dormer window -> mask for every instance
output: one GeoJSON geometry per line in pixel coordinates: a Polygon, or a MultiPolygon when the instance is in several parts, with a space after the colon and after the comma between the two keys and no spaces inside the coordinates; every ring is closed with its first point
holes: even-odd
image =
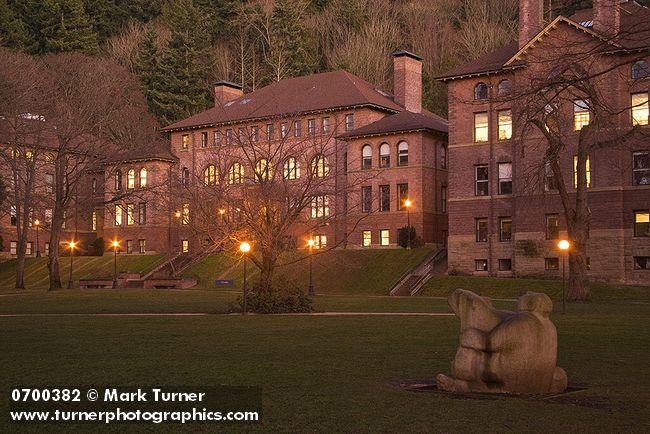
{"type": "Polygon", "coordinates": [[[632,79],[641,79],[648,78],[649,74],[649,70],[647,61],[643,60],[639,60],[632,65],[631,76],[632,79]]]}
{"type": "Polygon", "coordinates": [[[484,83],[480,82],[475,86],[474,93],[474,99],[477,100],[484,100],[488,98],[488,86],[484,83]]]}

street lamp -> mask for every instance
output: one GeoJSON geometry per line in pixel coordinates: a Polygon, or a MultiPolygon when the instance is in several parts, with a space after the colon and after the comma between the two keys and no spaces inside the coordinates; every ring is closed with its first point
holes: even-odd
{"type": "Polygon", "coordinates": [[[311,237],[307,242],[309,250],[309,283],[308,292],[309,296],[314,296],[315,292],[313,282],[312,251],[315,244],[315,242],[311,237]]]}
{"type": "Polygon", "coordinates": [[[179,242],[179,252],[183,253],[182,252],[182,241],[179,239],[181,238],[180,233],[180,227],[181,211],[177,211],[179,210],[175,211],[174,215],[177,220],[176,227],[177,231],[177,235],[179,242]]]}
{"type": "Polygon", "coordinates": [[[410,208],[412,204],[412,202],[407,198],[404,203],[405,208],[406,206],[407,212],[407,249],[411,249],[411,237],[410,212],[410,208]]]}
{"type": "Polygon", "coordinates": [[[74,250],[76,246],[76,244],[74,241],[70,241],[68,245],[68,246],[70,250],[70,264],[69,277],[67,289],[72,289],[73,285],[72,277],[73,269],[73,264],[74,250]]]}
{"type": "Polygon", "coordinates": [[[36,257],[40,257],[41,256],[40,251],[39,234],[39,230],[40,222],[37,218],[34,222],[34,224],[36,228],[36,257]]]}
{"type": "Polygon", "coordinates": [[[112,285],[113,289],[117,288],[117,250],[119,246],[119,242],[116,240],[112,240],[112,244],[114,251],[114,268],[113,279],[113,283],[112,285]]]}
{"type": "Polygon", "coordinates": [[[247,311],[247,272],[246,263],[247,255],[251,249],[251,245],[247,242],[242,242],[239,247],[240,251],[243,253],[244,273],[244,277],[243,284],[244,282],[243,291],[243,315],[246,315],[247,311]]]}
{"type": "Polygon", "coordinates": [[[220,217],[221,215],[222,224],[225,223],[225,209],[221,208],[220,207],[219,212],[218,210],[220,217]]]}
{"type": "Polygon", "coordinates": [[[565,314],[565,300],[566,280],[565,275],[566,277],[565,269],[566,257],[567,253],[570,248],[570,242],[567,240],[562,240],[558,242],[558,246],[562,253],[562,279],[563,283],[562,288],[562,313],[565,314]]]}

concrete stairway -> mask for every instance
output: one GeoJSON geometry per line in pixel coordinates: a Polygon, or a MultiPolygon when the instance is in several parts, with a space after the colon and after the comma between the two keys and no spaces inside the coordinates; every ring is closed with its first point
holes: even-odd
{"type": "Polygon", "coordinates": [[[436,274],[441,274],[445,272],[446,268],[446,261],[447,253],[446,249],[439,249],[428,257],[419,265],[415,269],[403,276],[391,290],[389,295],[396,296],[411,296],[417,293],[432,276],[436,274]]]}

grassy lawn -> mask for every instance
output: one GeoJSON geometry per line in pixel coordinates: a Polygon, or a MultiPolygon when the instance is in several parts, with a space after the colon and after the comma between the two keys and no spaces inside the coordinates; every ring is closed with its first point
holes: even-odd
{"type": "MultiPolygon", "coordinates": [[[[73,279],[76,287],[79,279],[90,278],[111,278],[113,274],[113,263],[114,259],[112,255],[97,257],[89,256],[75,257],[73,264],[73,279]]],[[[26,258],[25,277],[25,286],[29,289],[45,289],[49,286],[47,264],[47,258],[26,258]]],[[[117,257],[117,271],[144,272],[150,270],[163,259],[161,255],[123,255],[117,257]]],[[[15,284],[15,260],[0,262],[0,291],[13,289],[15,284]]],[[[60,269],[63,286],[67,286],[70,262],[68,257],[60,257],[60,269]]]]}
{"type": "MultiPolygon", "coordinates": [[[[261,386],[263,390],[263,424],[247,427],[249,432],[545,432],[648,432],[650,425],[647,417],[650,401],[650,368],[646,362],[650,332],[650,306],[598,304],[599,309],[555,316],[560,342],[559,363],[567,372],[571,382],[585,384],[588,389],[547,401],[529,398],[461,398],[438,393],[413,393],[393,385],[400,380],[431,380],[438,372],[448,372],[457,345],[458,325],[454,317],[304,317],[268,316],[144,317],[62,317],[0,318],[0,360],[2,397],[0,413],[7,414],[6,388],[18,385],[183,385],[210,386],[223,384],[261,386]]],[[[81,431],[181,431],[180,425],[146,426],[114,425],[109,427],[83,425],[81,431]]],[[[219,426],[188,426],[187,431],[217,431],[219,426]]],[[[3,415],[0,432],[11,432],[3,415]]],[[[236,427],[225,425],[221,432],[240,432],[236,427]]],[[[50,432],[49,426],[32,426],[37,431],[50,432]]],[[[425,305],[431,300],[414,298],[425,305]]]]}

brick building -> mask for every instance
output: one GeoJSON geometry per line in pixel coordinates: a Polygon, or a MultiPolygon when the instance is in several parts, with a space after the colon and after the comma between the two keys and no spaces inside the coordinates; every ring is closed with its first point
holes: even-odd
{"type": "MultiPolygon", "coordinates": [[[[524,123],[537,99],[541,100],[547,88],[540,88],[538,95],[523,96],[538,83],[553,80],[563,59],[581,56],[579,74],[594,74],[595,92],[612,110],[610,131],[616,131],[618,138],[610,146],[592,150],[586,157],[586,188],[591,218],[586,261],[591,279],[630,283],[648,283],[650,279],[650,239],[648,218],[650,206],[650,142],[647,135],[648,118],[650,10],[632,1],[595,0],[593,9],[579,11],[572,17],[558,17],[544,24],[543,0],[520,0],[519,41],[450,71],[439,79],[447,83],[449,94],[449,223],[448,258],[450,271],[479,275],[509,276],[514,275],[557,276],[561,271],[557,239],[567,237],[567,224],[557,185],[551,185],[553,172],[549,168],[545,134],[524,123]]],[[[539,106],[541,113],[559,124],[545,124],[545,128],[559,128],[560,123],[571,126],[563,139],[568,144],[559,151],[559,165],[570,199],[575,200],[578,175],[577,152],[581,129],[595,118],[593,101],[582,99],[573,83],[558,95],[559,105],[539,106]]]]}

